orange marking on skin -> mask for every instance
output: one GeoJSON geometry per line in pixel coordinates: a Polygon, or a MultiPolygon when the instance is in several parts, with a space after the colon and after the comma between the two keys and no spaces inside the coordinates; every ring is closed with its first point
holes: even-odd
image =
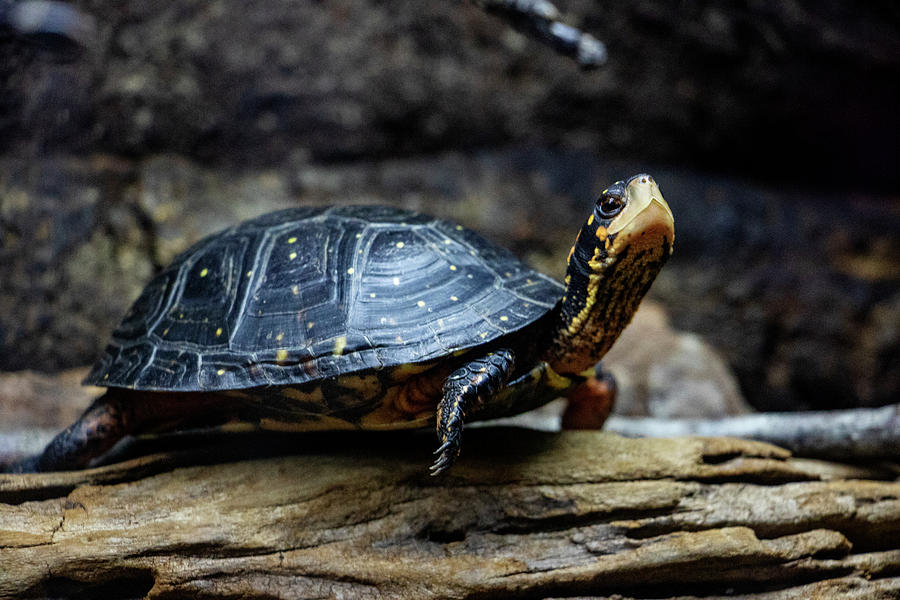
{"type": "Polygon", "coordinates": [[[394,407],[403,414],[410,416],[418,415],[428,409],[433,409],[437,404],[438,410],[438,421],[440,417],[440,400],[442,396],[442,386],[448,374],[446,369],[435,369],[419,375],[411,377],[399,385],[399,389],[394,400],[394,407]]]}

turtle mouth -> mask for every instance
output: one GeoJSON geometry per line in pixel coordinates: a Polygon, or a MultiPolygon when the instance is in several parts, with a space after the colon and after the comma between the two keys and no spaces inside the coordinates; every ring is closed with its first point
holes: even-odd
{"type": "Polygon", "coordinates": [[[616,249],[628,248],[632,252],[663,246],[671,253],[674,242],[674,220],[671,210],[662,195],[656,182],[648,175],[636,175],[628,180],[626,187],[626,207],[623,212],[609,227],[609,234],[614,235],[616,249]]]}

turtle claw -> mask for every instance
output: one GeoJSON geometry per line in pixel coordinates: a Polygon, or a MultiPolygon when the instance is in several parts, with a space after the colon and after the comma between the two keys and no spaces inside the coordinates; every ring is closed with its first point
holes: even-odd
{"type": "Polygon", "coordinates": [[[436,477],[451,467],[460,453],[461,440],[460,436],[456,435],[446,440],[435,452],[435,454],[441,454],[430,468],[430,474],[436,477]]]}
{"type": "Polygon", "coordinates": [[[451,442],[449,440],[445,442],[432,453],[435,455],[440,454],[442,453],[451,446],[451,442]]]}
{"type": "Polygon", "coordinates": [[[448,447],[442,452],[440,456],[430,468],[430,472],[431,476],[438,476],[444,472],[454,463],[459,451],[458,445],[452,448],[448,446],[449,442],[443,445],[448,447]]]}
{"type": "Polygon", "coordinates": [[[433,454],[440,455],[431,468],[431,475],[435,476],[440,474],[449,468],[453,464],[460,453],[463,427],[462,418],[451,418],[445,427],[443,438],[443,442],[433,454]]]}

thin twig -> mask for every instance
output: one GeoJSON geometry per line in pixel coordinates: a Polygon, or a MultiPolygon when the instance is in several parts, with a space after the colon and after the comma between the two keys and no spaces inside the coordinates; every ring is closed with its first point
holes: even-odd
{"type": "Polygon", "coordinates": [[[20,431],[0,431],[0,472],[3,466],[25,458],[29,456],[39,454],[59,431],[55,429],[39,428],[20,431]]]}
{"type": "Polygon", "coordinates": [[[900,460],[900,404],[871,409],[866,408],[831,411],[783,413],[764,413],[705,420],[695,419],[634,418],[615,416],[609,419],[604,429],[632,437],[669,437],[686,435],[739,437],[768,442],[788,449],[798,456],[844,460],[887,459],[900,460]]]}
{"type": "Polygon", "coordinates": [[[501,17],[514,27],[549,45],[561,54],[574,58],[583,69],[597,68],[606,62],[607,56],[605,45],[594,37],[560,21],[560,11],[548,0],[472,0],[488,12],[501,17]]]}
{"type": "Polygon", "coordinates": [[[96,41],[98,28],[95,18],[68,3],[55,0],[22,0],[18,1],[0,0],[0,33],[9,32],[24,41],[53,52],[61,59],[76,59],[83,50],[91,46],[96,41]]]}

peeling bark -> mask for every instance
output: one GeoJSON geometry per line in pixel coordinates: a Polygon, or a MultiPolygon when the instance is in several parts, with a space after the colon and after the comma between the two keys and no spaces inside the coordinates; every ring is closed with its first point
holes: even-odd
{"type": "Polygon", "coordinates": [[[895,471],[789,458],[788,452],[762,443],[723,438],[630,439],[599,432],[546,433],[507,428],[468,431],[463,459],[444,478],[427,477],[429,436],[389,435],[306,437],[222,436],[204,449],[167,450],[88,471],[0,476],[0,598],[109,593],[151,598],[239,596],[249,598],[514,598],[624,595],[633,598],[726,595],[753,599],[822,597],[893,598],[900,592],[900,490],[895,471]]]}

